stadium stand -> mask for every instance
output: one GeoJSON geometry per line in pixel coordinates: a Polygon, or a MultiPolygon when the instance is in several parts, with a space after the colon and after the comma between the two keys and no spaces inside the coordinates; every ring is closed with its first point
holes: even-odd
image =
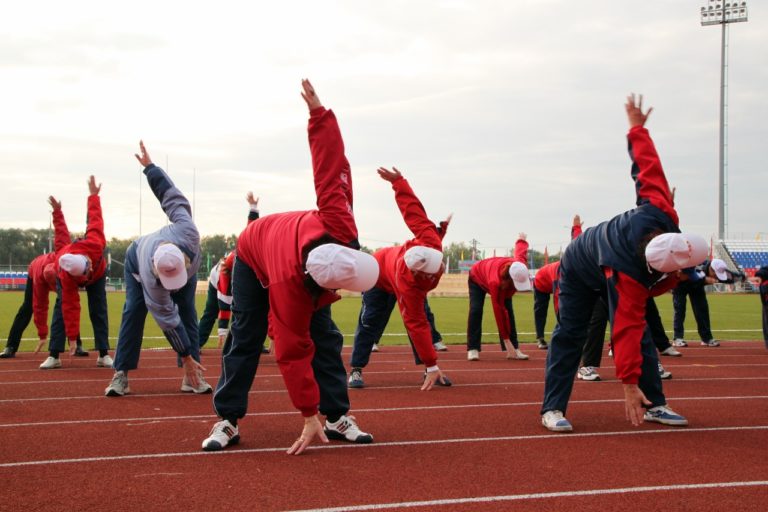
{"type": "Polygon", "coordinates": [[[756,270],[760,267],[768,264],[768,241],[764,240],[724,240],[721,245],[727,253],[732,263],[745,272],[748,277],[753,277],[756,270]]]}
{"type": "Polygon", "coordinates": [[[26,285],[27,276],[27,272],[0,271],[0,289],[5,290],[24,290],[26,285]]]}

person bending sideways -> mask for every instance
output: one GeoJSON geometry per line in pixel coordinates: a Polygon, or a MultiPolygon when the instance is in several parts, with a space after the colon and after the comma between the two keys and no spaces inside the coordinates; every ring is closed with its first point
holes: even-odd
{"type": "Polygon", "coordinates": [[[375,259],[359,250],[358,234],[353,214],[352,178],[335,114],[324,108],[310,82],[302,80],[302,95],[309,109],[308,131],[318,209],[266,215],[250,223],[239,237],[232,279],[233,294],[231,336],[225,343],[222,354],[222,370],[213,399],[214,410],[220,418],[201,445],[204,451],[220,450],[240,440],[238,421],[246,415],[249,391],[256,373],[268,329],[273,337],[274,355],[294,406],[304,419],[303,429],[287,453],[299,455],[316,439],[327,443],[329,438],[358,443],[371,443],[374,437],[359,428],[354,417],[348,414],[350,409],[345,370],[341,356],[343,337],[332,320],[330,304],[341,298],[335,291],[341,288],[357,291],[369,290],[376,282],[379,270],[375,259]],[[326,417],[325,427],[321,423],[320,414],[326,417]]]}
{"type": "Polygon", "coordinates": [[[108,316],[106,290],[106,259],[104,255],[106,243],[101,205],[99,196],[101,184],[97,185],[94,176],[90,176],[88,183],[89,191],[87,202],[87,225],[84,237],[76,240],[60,249],[56,254],[57,288],[57,298],[52,314],[49,350],[49,356],[40,366],[41,370],[61,367],[59,355],[64,349],[65,337],[69,344],[71,354],[75,353],[80,332],[80,316],[81,310],[79,289],[84,288],[87,296],[89,315],[93,327],[95,346],[99,353],[96,364],[100,367],[111,367],[113,362],[109,354],[108,323],[108,316]]]}
{"type": "Polygon", "coordinates": [[[47,342],[49,330],[48,326],[49,292],[56,292],[56,253],[72,241],[61,209],[61,204],[51,195],[48,200],[52,208],[52,217],[54,229],[54,251],[37,256],[28,266],[26,286],[23,301],[13,321],[4,351],[0,354],[0,358],[13,358],[20,345],[22,334],[29,324],[33,320],[38,333],[39,340],[35,353],[39,351],[47,342]]]}
{"type": "Polygon", "coordinates": [[[380,177],[391,184],[395,194],[395,199],[405,222],[415,237],[402,245],[380,249],[373,254],[379,265],[380,272],[376,285],[362,294],[362,303],[351,356],[351,369],[348,384],[351,388],[364,388],[362,372],[369,360],[373,346],[380,338],[387,324],[396,301],[416,358],[416,364],[425,364],[426,370],[421,390],[429,390],[435,385],[450,386],[450,382],[437,365],[437,353],[433,344],[432,331],[426,312],[427,293],[436,287],[444,271],[442,248],[442,239],[451,218],[440,224],[444,226],[440,231],[428,217],[424,208],[408,182],[396,168],[389,170],[382,167],[377,170],[380,177]]]}
{"type": "Polygon", "coordinates": [[[469,295],[469,305],[467,339],[467,359],[471,361],[479,361],[479,354],[482,349],[481,343],[483,310],[486,293],[490,295],[499,334],[501,349],[507,352],[507,359],[516,359],[525,360],[529,357],[519,349],[512,300],[513,295],[518,291],[528,291],[532,288],[527,266],[526,267],[528,246],[525,233],[520,233],[515,246],[514,257],[491,257],[475,263],[470,270],[468,279],[469,295]]]}
{"type": "Polygon", "coordinates": [[[658,371],[658,357],[645,320],[647,298],[666,292],[677,284],[677,272],[705,260],[708,245],[701,236],[680,233],[673,197],[652,140],[644,126],[651,111],[642,112],[642,96],[638,99],[630,95],[625,106],[630,126],[628,137],[630,156],[632,160],[631,175],[636,189],[636,207],[586,230],[567,247],[561,260],[559,279],[559,322],[552,335],[546,367],[544,400],[541,409],[541,422],[547,429],[558,432],[571,431],[572,427],[565,414],[584,345],[588,326],[596,301],[602,297],[608,304],[616,372],[623,385],[626,417],[635,427],[645,420],[671,425],[687,425],[687,420],[668,407],[658,371]]]}
{"type": "Polygon", "coordinates": [[[189,202],[162,169],[153,164],[144,144],[140,141],[140,154],[134,155],[142,166],[150,187],[168,218],[169,224],[159,230],[141,237],[130,244],[125,255],[125,276],[126,296],[118,338],[114,367],[116,371],[110,384],[105,390],[105,396],[119,397],[129,393],[128,372],[138,367],[146,317],[150,313],[179,357],[184,373],[181,385],[181,392],[209,393],[213,390],[203,377],[204,367],[200,364],[197,315],[195,308],[196,274],[199,268],[201,258],[199,233],[194,223],[189,202]]]}

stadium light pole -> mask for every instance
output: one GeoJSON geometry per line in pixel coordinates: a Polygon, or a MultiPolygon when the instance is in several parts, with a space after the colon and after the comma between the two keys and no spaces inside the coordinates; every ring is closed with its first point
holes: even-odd
{"type": "Polygon", "coordinates": [[[707,6],[701,7],[701,26],[721,25],[721,66],[720,89],[720,116],[719,139],[718,206],[718,239],[723,240],[727,235],[727,178],[726,174],[727,166],[727,100],[728,24],[738,22],[744,22],[748,21],[747,4],[744,0],[731,2],[720,0],[708,0],[707,6]]]}

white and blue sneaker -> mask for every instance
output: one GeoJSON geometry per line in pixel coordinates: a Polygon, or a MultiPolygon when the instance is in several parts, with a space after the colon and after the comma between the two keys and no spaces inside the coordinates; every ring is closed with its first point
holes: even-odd
{"type": "Polygon", "coordinates": [[[541,420],[543,426],[549,430],[555,432],[571,432],[573,428],[569,421],[565,419],[562,412],[558,410],[551,410],[543,413],[541,420]]]}
{"type": "Polygon", "coordinates": [[[350,373],[348,380],[348,388],[364,388],[364,381],[362,375],[362,368],[353,368],[350,373]]]}
{"type": "Polygon", "coordinates": [[[334,424],[326,420],[324,432],[329,439],[340,440],[361,444],[368,444],[373,442],[373,435],[362,431],[357,425],[355,417],[350,415],[342,415],[334,424]]]}
{"type": "Polygon", "coordinates": [[[202,443],[202,449],[205,451],[218,451],[223,449],[230,445],[238,444],[240,439],[238,427],[234,425],[227,420],[223,420],[216,423],[213,427],[209,435],[202,443]]]}
{"type": "Polygon", "coordinates": [[[660,379],[665,380],[671,379],[672,377],[672,373],[665,369],[661,363],[659,361],[658,366],[658,371],[660,379]]]}
{"type": "Polygon", "coordinates": [[[660,405],[647,410],[644,415],[644,420],[648,422],[657,422],[665,425],[678,426],[687,426],[688,422],[686,418],[676,413],[671,409],[665,405],[660,405]]]}

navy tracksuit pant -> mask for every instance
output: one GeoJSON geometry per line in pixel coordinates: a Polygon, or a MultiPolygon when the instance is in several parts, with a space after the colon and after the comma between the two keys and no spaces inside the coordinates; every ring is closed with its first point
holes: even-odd
{"type": "MultiPolygon", "coordinates": [[[[101,278],[85,287],[88,305],[89,316],[94,332],[95,347],[101,354],[105,354],[110,349],[108,333],[108,321],[106,287],[106,272],[101,278]]],[[[51,356],[56,357],[65,350],[66,334],[62,310],[62,292],[60,282],[57,278],[57,296],[53,311],[50,329],[49,349],[51,356]]]]}
{"type": "Polygon", "coordinates": [[[673,298],[674,318],[673,322],[674,334],[675,339],[684,339],[685,330],[684,325],[686,314],[686,297],[690,298],[691,306],[697,326],[698,333],[702,341],[709,341],[714,339],[711,329],[708,301],[707,301],[704,282],[698,283],[680,283],[673,291],[673,298]]]}
{"type": "MultiPolygon", "coordinates": [[[[248,397],[258,366],[268,328],[269,298],[268,290],[264,288],[254,272],[247,264],[236,258],[233,269],[232,290],[233,294],[231,330],[222,351],[222,370],[213,398],[214,410],[219,417],[232,421],[244,417],[247,411],[248,397]]],[[[315,378],[318,384],[320,396],[319,413],[335,419],[347,413],[350,407],[345,370],[341,356],[343,337],[332,319],[330,305],[316,310],[310,321],[310,336],[315,346],[315,352],[312,363],[315,378]]]]}
{"type": "MultiPolygon", "coordinates": [[[[467,332],[467,350],[482,350],[481,340],[482,334],[482,322],[485,297],[487,292],[472,280],[468,278],[469,298],[469,308],[467,332]]],[[[514,313],[511,298],[507,298],[504,302],[504,306],[507,312],[510,324],[510,341],[515,348],[519,347],[514,313]]],[[[507,351],[500,334],[499,341],[502,351],[507,351]]]]}

